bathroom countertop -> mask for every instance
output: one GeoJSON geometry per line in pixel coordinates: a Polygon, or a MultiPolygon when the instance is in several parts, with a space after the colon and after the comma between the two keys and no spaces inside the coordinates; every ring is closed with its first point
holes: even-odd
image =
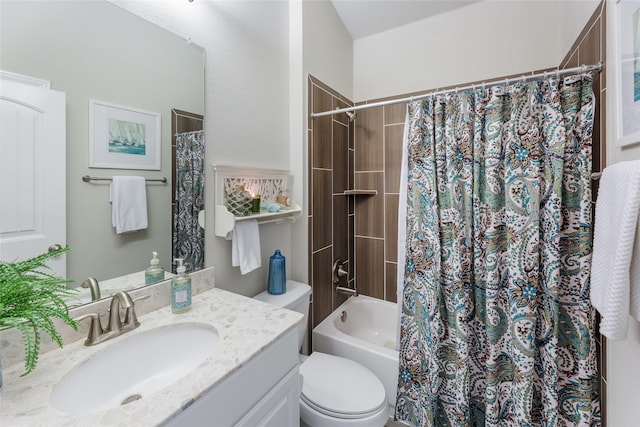
{"type": "Polygon", "coordinates": [[[192,310],[183,314],[173,314],[168,306],[138,317],[141,325],[136,329],[104,343],[89,347],[83,345],[84,339],[65,345],[63,349],[53,350],[41,355],[35,370],[25,377],[18,377],[24,370],[23,364],[17,364],[3,370],[4,383],[0,392],[0,426],[50,426],[54,425],[77,426],[156,425],[180,413],[182,402],[197,399],[269,346],[274,341],[302,321],[302,314],[273,306],[219,289],[213,289],[193,297],[192,310]],[[60,381],[68,371],[88,358],[120,340],[127,339],[151,329],[179,323],[205,323],[215,327],[219,335],[219,346],[198,368],[167,388],[129,404],[106,410],[79,415],[69,415],[49,406],[49,397],[54,385],[60,381]]]}

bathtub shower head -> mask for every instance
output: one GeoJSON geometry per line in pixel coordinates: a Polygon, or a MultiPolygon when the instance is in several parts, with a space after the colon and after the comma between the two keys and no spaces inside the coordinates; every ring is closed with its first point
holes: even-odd
{"type": "Polygon", "coordinates": [[[352,122],[356,119],[357,115],[357,113],[355,112],[347,111],[344,113],[346,113],[348,117],[350,122],[352,122]]]}

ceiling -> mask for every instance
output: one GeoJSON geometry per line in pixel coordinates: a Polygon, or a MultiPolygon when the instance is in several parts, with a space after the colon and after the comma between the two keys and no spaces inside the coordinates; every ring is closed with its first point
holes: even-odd
{"type": "Polygon", "coordinates": [[[471,4],[480,0],[463,1],[459,0],[330,0],[348,31],[354,40],[440,14],[471,4]]]}

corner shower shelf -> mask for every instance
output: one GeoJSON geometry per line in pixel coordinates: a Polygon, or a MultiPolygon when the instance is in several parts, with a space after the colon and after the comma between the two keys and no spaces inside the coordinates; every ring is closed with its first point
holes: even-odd
{"type": "Polygon", "coordinates": [[[290,173],[286,171],[266,169],[213,165],[215,176],[215,198],[214,235],[228,239],[235,226],[236,222],[255,219],[260,224],[271,223],[294,222],[301,216],[302,208],[293,201],[290,206],[283,209],[278,212],[269,212],[262,208],[260,213],[256,213],[246,216],[235,216],[229,212],[224,203],[225,195],[238,185],[242,185],[250,192],[261,195],[263,206],[274,202],[277,196],[287,191],[290,177],[290,173]]]}
{"type": "Polygon", "coordinates": [[[368,190],[358,189],[355,189],[351,190],[345,190],[344,192],[337,194],[340,195],[376,195],[378,194],[377,190],[368,190]]]}

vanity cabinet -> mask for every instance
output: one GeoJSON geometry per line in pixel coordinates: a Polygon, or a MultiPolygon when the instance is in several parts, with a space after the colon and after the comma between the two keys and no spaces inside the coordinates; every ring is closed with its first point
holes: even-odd
{"type": "Polygon", "coordinates": [[[218,427],[233,426],[254,427],[258,426],[273,427],[299,426],[299,374],[297,329],[294,327],[250,360],[196,400],[183,403],[183,412],[166,421],[163,425],[172,427],[195,426],[213,426],[218,427]]]}
{"type": "Polygon", "coordinates": [[[297,366],[237,423],[235,425],[238,427],[268,427],[299,426],[299,372],[297,366]]]}

